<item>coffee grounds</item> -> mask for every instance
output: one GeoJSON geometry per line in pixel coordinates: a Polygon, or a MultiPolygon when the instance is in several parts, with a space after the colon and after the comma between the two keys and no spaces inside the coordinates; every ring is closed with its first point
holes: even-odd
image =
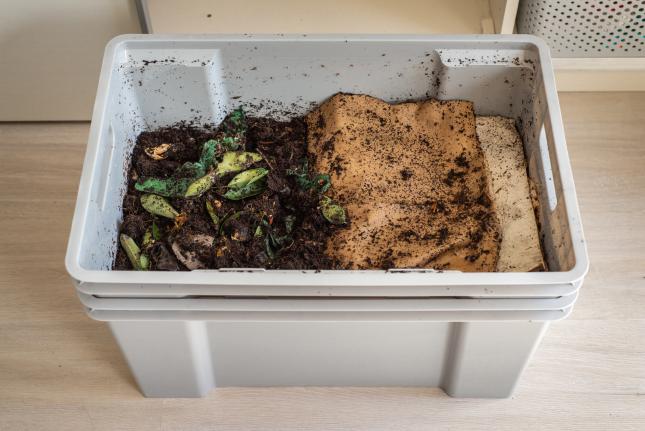
{"type": "MultiPolygon", "coordinates": [[[[162,233],[162,238],[144,252],[150,257],[150,270],[182,270],[202,268],[334,269],[338,266],[326,256],[324,250],[327,239],[338,227],[331,225],[322,217],[319,207],[319,196],[315,190],[303,191],[287,171],[301,168],[306,158],[306,125],[301,117],[282,122],[267,118],[247,118],[248,128],[246,135],[246,150],[260,153],[264,159],[255,166],[270,169],[267,181],[267,190],[257,196],[238,201],[228,200],[222,197],[226,185],[235,174],[220,178],[214,186],[199,198],[168,198],[169,203],[186,219],[179,228],[173,220],[153,216],[141,207],[140,196],[144,194],[133,187],[139,179],[148,177],[167,178],[183,163],[198,161],[204,141],[218,137],[227,126],[224,122],[219,128],[199,127],[183,124],[141,133],[136,141],[128,174],[128,189],[123,201],[123,221],[120,232],[130,236],[141,246],[145,230],[155,222],[162,233]],[[205,207],[207,199],[213,203],[220,220],[232,215],[220,229],[213,223],[205,207]],[[163,160],[153,160],[145,151],[165,143],[171,145],[163,160]],[[280,244],[273,244],[267,251],[267,235],[269,231],[280,244]],[[262,219],[268,222],[261,236],[255,234],[262,219]],[[173,243],[181,252],[181,261],[173,251],[173,243]],[[287,228],[293,219],[293,228],[287,228]]],[[[119,246],[113,268],[117,270],[133,269],[123,250],[119,246]]]]}

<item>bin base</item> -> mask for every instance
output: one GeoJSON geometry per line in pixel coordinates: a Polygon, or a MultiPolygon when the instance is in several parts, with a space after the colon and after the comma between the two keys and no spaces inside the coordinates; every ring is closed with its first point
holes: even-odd
{"type": "Polygon", "coordinates": [[[109,324],[143,394],[148,397],[202,397],[215,387],[236,386],[411,386],[442,387],[449,396],[458,397],[506,398],[511,395],[529,359],[547,327],[549,322],[444,322],[306,321],[294,322],[274,321],[252,322],[192,321],[113,321],[109,324]]]}

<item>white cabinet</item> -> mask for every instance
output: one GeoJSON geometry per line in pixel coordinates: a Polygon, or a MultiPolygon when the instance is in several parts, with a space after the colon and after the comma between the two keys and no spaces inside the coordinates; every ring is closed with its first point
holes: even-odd
{"type": "Polygon", "coordinates": [[[22,1],[0,0],[0,115],[0,121],[31,121],[90,120],[104,48],[108,40],[119,34],[140,32],[138,18],[133,0],[55,0],[30,0],[22,1]]]}
{"type": "Polygon", "coordinates": [[[447,33],[454,34],[491,33],[503,31],[511,32],[518,1],[492,0],[327,0],[320,1],[308,0],[239,0],[235,1],[215,0],[192,0],[180,3],[174,0],[146,0],[151,32],[157,33],[409,33],[434,34],[447,33]],[[511,20],[504,26],[502,21],[505,17],[511,20]]]}

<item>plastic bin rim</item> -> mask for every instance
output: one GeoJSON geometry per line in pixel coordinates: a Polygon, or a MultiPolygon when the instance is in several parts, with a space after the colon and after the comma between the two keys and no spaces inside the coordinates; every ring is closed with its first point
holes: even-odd
{"type": "Polygon", "coordinates": [[[140,271],[92,270],[85,269],[66,258],[66,267],[70,276],[77,280],[89,283],[155,285],[228,285],[262,286],[271,287],[306,285],[311,286],[464,286],[472,285],[483,286],[517,285],[574,284],[586,275],[589,266],[578,264],[570,271],[556,272],[530,272],[504,273],[490,272],[466,273],[454,271],[435,272],[431,270],[392,271],[376,270],[276,270],[248,269],[204,270],[181,272],[140,271]],[[342,280],[331,281],[330,276],[342,276],[342,280]]]}
{"type": "Polygon", "coordinates": [[[114,51],[120,43],[142,41],[177,42],[201,42],[205,41],[224,42],[254,41],[259,42],[301,41],[326,42],[358,42],[362,41],[403,42],[410,41],[418,42],[422,41],[435,42],[466,42],[470,43],[491,42],[509,43],[511,42],[531,44],[542,53],[549,52],[549,47],[543,39],[537,36],[529,34],[453,34],[439,35],[417,34],[403,34],[355,33],[350,34],[336,33],[262,33],[246,34],[234,33],[200,34],[163,33],[149,34],[134,34],[119,34],[108,41],[105,52],[114,51]]]}

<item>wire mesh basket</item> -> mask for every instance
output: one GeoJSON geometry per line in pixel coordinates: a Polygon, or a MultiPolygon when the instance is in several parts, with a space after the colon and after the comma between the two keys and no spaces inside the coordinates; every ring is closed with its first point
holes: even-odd
{"type": "Polygon", "coordinates": [[[519,6],[516,23],[518,33],[541,36],[551,48],[553,57],[645,57],[645,0],[616,1],[610,0],[576,0],[572,1],[556,0],[522,0],[519,6]]]}

